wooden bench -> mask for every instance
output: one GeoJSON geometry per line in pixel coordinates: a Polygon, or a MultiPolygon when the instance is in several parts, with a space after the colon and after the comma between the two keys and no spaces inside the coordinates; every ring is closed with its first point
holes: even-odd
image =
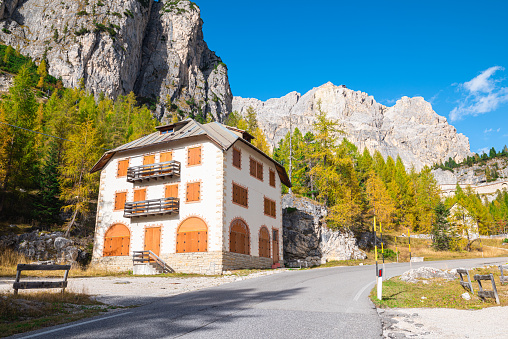
{"type": "Polygon", "coordinates": [[[508,276],[505,276],[503,270],[507,270],[508,272],[508,265],[499,265],[500,273],[501,273],[500,280],[501,285],[505,285],[503,284],[508,283],[508,276]]]}
{"type": "Polygon", "coordinates": [[[34,289],[57,288],[62,288],[62,294],[67,286],[67,281],[68,275],[71,265],[47,265],[25,264],[18,264],[17,269],[16,279],[14,283],[13,282],[14,295],[17,295],[19,289],[34,289]],[[63,281],[47,281],[25,282],[20,282],[21,274],[22,271],[33,271],[36,270],[45,270],[43,271],[52,270],[64,270],[65,272],[63,281]]]}
{"type": "Polygon", "coordinates": [[[484,275],[480,275],[476,274],[473,279],[478,282],[479,286],[479,290],[478,295],[482,300],[485,300],[485,298],[493,298],[495,299],[497,304],[501,304],[500,303],[494,279],[493,274],[484,275]],[[483,280],[489,280],[491,281],[493,290],[491,291],[487,291],[483,289],[481,282],[483,280]]]}
{"type": "Polygon", "coordinates": [[[474,294],[473,286],[472,284],[468,270],[463,268],[458,268],[457,271],[460,277],[460,283],[464,288],[469,289],[472,294],[474,294]],[[464,280],[463,275],[467,276],[467,281],[464,280]]]}

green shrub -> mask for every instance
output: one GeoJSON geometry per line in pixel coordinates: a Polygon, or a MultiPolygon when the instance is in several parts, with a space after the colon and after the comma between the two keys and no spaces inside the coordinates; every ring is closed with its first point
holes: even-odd
{"type": "Polygon", "coordinates": [[[508,243],[508,238],[505,238],[505,240],[504,238],[502,242],[504,243],[508,243]]]}
{"type": "Polygon", "coordinates": [[[82,27],[82,28],[77,31],[75,31],[75,35],[78,36],[80,36],[86,34],[90,32],[87,28],[82,27]]]}
{"type": "Polygon", "coordinates": [[[395,258],[397,257],[397,253],[391,249],[384,249],[384,253],[383,254],[385,259],[395,258]]]}
{"type": "Polygon", "coordinates": [[[6,28],[2,28],[2,31],[7,34],[11,34],[11,31],[6,28]]]}
{"type": "Polygon", "coordinates": [[[85,10],[83,10],[76,13],[77,16],[82,16],[90,14],[85,10]]]}

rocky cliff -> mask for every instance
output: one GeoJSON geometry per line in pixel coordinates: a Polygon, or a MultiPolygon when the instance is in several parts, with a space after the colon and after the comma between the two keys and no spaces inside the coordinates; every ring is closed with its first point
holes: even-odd
{"type": "Polygon", "coordinates": [[[132,92],[155,105],[160,119],[168,116],[168,107],[199,111],[210,113],[220,122],[231,109],[232,95],[229,85],[226,66],[214,52],[210,51],[203,39],[200,11],[197,5],[187,0],[160,1],[146,0],[81,0],[69,1],[45,0],[0,0],[0,40],[38,61],[47,58],[50,74],[63,80],[64,86],[77,87],[83,84],[87,89],[96,94],[103,93],[111,97],[132,92]]]}
{"type": "Polygon", "coordinates": [[[413,164],[418,170],[426,165],[430,166],[437,162],[446,160],[450,157],[458,161],[471,154],[468,138],[458,133],[454,127],[448,124],[446,118],[440,116],[432,109],[431,104],[420,97],[411,98],[403,97],[392,107],[387,107],[376,102],[373,97],[363,92],[350,90],[344,86],[335,86],[331,82],[308,91],[303,97],[300,93],[292,92],[281,98],[270,99],[264,102],[256,99],[233,97],[233,109],[243,114],[250,105],[258,112],[259,123],[273,146],[288,133],[291,116],[293,127],[298,127],[303,134],[312,129],[318,102],[321,99],[321,109],[327,113],[328,117],[338,121],[341,127],[346,133],[346,137],[362,150],[366,148],[372,152],[378,149],[384,157],[391,156],[395,159],[398,154],[407,166],[413,164]]]}
{"type": "Polygon", "coordinates": [[[299,266],[298,260],[305,262],[308,266],[319,265],[331,260],[342,260],[365,259],[366,255],[363,251],[358,248],[355,237],[351,232],[332,230],[327,227],[324,219],[327,214],[327,210],[323,205],[305,198],[299,198],[290,194],[285,194],[282,199],[283,217],[283,242],[285,265],[291,267],[299,266]]]}

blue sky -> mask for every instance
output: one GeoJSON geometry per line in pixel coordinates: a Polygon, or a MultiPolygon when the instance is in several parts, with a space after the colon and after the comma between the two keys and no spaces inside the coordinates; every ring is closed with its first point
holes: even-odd
{"type": "Polygon", "coordinates": [[[298,1],[224,1],[197,0],[204,23],[204,37],[210,48],[218,54],[228,66],[230,84],[234,95],[264,100],[282,96],[292,91],[303,93],[328,81],[373,95],[377,102],[390,106],[401,96],[422,96],[433,104],[433,108],[470,139],[471,150],[476,152],[494,146],[499,151],[508,141],[508,1],[442,1],[298,1]]]}

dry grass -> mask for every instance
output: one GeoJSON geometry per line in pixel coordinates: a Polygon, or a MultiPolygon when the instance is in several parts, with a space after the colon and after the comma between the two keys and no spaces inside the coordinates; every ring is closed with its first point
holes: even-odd
{"type": "MultiPolygon", "coordinates": [[[[412,283],[403,282],[398,277],[387,280],[383,284],[383,298],[381,301],[376,298],[377,292],[376,287],[372,290],[370,296],[372,300],[378,307],[387,308],[417,308],[422,307],[437,308],[478,309],[487,307],[498,306],[494,299],[487,299],[484,301],[477,296],[478,284],[473,280],[473,285],[476,295],[472,294],[461,286],[458,279],[450,281],[442,279],[435,279],[423,280],[426,282],[412,283]],[[465,291],[471,294],[471,300],[465,300],[461,296],[465,291]]],[[[492,267],[469,270],[471,278],[476,274],[486,274],[493,273],[500,301],[502,306],[508,306],[508,284],[502,285],[499,282],[500,273],[498,267],[492,267]]],[[[481,283],[486,290],[492,290],[491,282],[485,281],[481,283]]]]}
{"type": "Polygon", "coordinates": [[[96,301],[86,294],[80,293],[61,293],[57,290],[54,292],[31,292],[21,291],[17,297],[11,294],[0,294],[0,336],[2,337],[34,330],[44,327],[56,325],[73,321],[86,317],[94,316],[102,312],[112,308],[96,301]]]}

